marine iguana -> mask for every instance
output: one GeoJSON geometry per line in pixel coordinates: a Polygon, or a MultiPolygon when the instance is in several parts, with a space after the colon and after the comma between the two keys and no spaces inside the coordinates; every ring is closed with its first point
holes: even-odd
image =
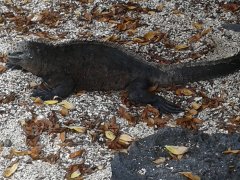
{"type": "Polygon", "coordinates": [[[46,90],[39,89],[33,90],[33,96],[46,100],[51,99],[55,96],[64,98],[68,96],[75,90],[85,90],[89,91],[100,90],[102,91],[127,89],[130,101],[140,104],[150,104],[156,107],[163,113],[178,113],[183,111],[180,107],[166,100],[162,97],[148,92],[148,88],[152,85],[156,83],[160,86],[164,86],[174,84],[182,84],[189,82],[207,79],[230,73],[240,68],[240,53],[230,57],[208,62],[198,62],[168,65],[161,66],[145,61],[135,53],[131,53],[116,45],[99,42],[87,41],[75,41],[59,44],[53,44],[40,41],[24,41],[13,51],[8,54],[8,67],[19,67],[43,78],[50,88],[46,90]]]}

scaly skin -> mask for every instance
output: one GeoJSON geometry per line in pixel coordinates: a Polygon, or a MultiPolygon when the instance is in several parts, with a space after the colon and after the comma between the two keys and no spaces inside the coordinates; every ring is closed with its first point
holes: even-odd
{"type": "Polygon", "coordinates": [[[150,86],[156,83],[161,86],[176,84],[183,84],[192,81],[211,78],[233,72],[240,68],[240,54],[228,58],[217,60],[212,62],[190,63],[162,66],[147,62],[137,55],[129,52],[117,45],[99,42],[85,41],[73,41],[55,45],[41,41],[26,41],[17,46],[15,51],[8,54],[8,67],[20,67],[34,74],[43,78],[48,85],[50,89],[46,90],[36,89],[32,95],[40,97],[44,100],[51,99],[55,96],[63,98],[67,97],[75,90],[85,90],[90,91],[99,90],[103,91],[112,90],[119,90],[127,88],[130,100],[136,103],[145,104],[150,104],[156,107],[163,113],[178,113],[182,111],[178,106],[166,100],[162,97],[152,94],[147,91],[150,86]]]}

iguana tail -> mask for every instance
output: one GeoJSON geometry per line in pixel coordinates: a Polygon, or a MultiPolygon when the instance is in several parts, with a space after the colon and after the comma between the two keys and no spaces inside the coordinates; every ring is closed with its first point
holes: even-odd
{"type": "Polygon", "coordinates": [[[187,63],[171,65],[167,71],[168,81],[172,84],[184,84],[188,82],[198,81],[201,80],[205,80],[225,75],[232,73],[240,69],[240,53],[237,54],[233,56],[214,61],[187,63]]]}

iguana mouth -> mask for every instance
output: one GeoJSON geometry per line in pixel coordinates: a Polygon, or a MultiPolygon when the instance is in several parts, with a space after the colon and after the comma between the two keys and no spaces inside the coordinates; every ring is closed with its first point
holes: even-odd
{"type": "Polygon", "coordinates": [[[8,60],[13,61],[17,61],[22,59],[24,54],[25,53],[18,51],[20,52],[13,52],[8,54],[8,60]]]}

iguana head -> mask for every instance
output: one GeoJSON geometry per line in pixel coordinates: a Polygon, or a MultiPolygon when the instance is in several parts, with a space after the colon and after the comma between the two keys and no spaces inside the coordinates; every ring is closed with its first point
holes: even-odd
{"type": "Polygon", "coordinates": [[[14,67],[21,68],[28,71],[33,73],[34,74],[38,75],[40,74],[43,67],[42,67],[44,63],[43,62],[45,54],[46,56],[47,45],[43,43],[39,42],[29,41],[24,41],[19,43],[13,48],[13,50],[12,51],[8,53],[8,60],[7,65],[10,67],[14,67]]]}

